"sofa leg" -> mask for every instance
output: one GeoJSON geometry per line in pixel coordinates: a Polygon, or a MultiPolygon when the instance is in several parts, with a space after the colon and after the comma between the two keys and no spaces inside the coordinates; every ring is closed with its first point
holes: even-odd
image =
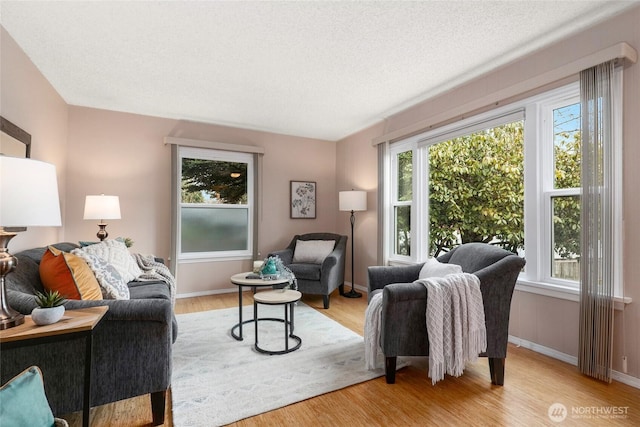
{"type": "Polygon", "coordinates": [[[387,384],[395,384],[396,366],[397,357],[386,357],[385,360],[385,372],[386,380],[387,384]]]}
{"type": "Polygon", "coordinates": [[[491,379],[492,384],[497,385],[504,386],[504,382],[505,358],[488,358],[489,364],[491,379]]]}
{"type": "Polygon", "coordinates": [[[342,285],[339,285],[339,295],[344,295],[344,284],[340,284],[342,285]]]}
{"type": "Polygon", "coordinates": [[[153,419],[153,425],[155,426],[164,424],[165,413],[166,391],[161,391],[159,392],[154,392],[150,394],[151,398],[152,415],[153,419]]]}
{"type": "Polygon", "coordinates": [[[323,295],[323,303],[324,309],[329,309],[330,303],[330,296],[328,295],[323,295]]]}

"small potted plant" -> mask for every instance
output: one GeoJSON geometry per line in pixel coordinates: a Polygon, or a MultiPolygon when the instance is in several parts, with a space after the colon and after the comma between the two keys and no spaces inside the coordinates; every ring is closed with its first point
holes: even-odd
{"type": "Polygon", "coordinates": [[[63,304],[66,300],[58,291],[53,291],[45,290],[44,293],[36,292],[35,299],[39,307],[34,308],[31,314],[33,322],[38,325],[46,325],[55,323],[61,319],[65,312],[65,308],[63,304]]]}

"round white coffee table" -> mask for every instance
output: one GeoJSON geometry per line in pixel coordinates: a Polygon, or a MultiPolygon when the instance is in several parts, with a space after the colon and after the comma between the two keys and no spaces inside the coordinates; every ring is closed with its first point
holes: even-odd
{"type": "Polygon", "coordinates": [[[243,320],[242,309],[243,306],[242,287],[249,287],[253,289],[254,296],[258,287],[271,287],[275,285],[284,284],[288,283],[288,279],[283,278],[277,279],[264,280],[260,277],[254,278],[255,274],[251,272],[244,272],[232,276],[230,280],[234,285],[238,286],[239,314],[239,322],[231,328],[231,333],[232,337],[239,341],[243,341],[243,325],[254,321],[254,319],[243,320]],[[238,334],[235,333],[236,329],[238,329],[238,334]]]}
{"type": "Polygon", "coordinates": [[[301,345],[301,338],[293,334],[294,330],[294,304],[301,299],[302,295],[298,290],[273,290],[271,291],[259,292],[254,295],[255,341],[254,348],[259,352],[271,355],[285,354],[297,350],[301,345]],[[259,347],[258,328],[259,323],[266,320],[278,321],[284,323],[285,339],[285,350],[267,350],[259,347]],[[258,304],[273,305],[284,305],[284,319],[263,318],[259,318],[258,313],[258,304]],[[289,338],[295,340],[296,345],[290,348],[289,345],[289,338]],[[291,329],[289,332],[289,325],[291,329]]]}

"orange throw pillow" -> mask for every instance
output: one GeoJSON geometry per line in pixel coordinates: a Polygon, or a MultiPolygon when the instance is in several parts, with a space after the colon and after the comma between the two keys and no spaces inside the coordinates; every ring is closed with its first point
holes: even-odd
{"type": "Polygon", "coordinates": [[[94,274],[86,262],[81,258],[73,254],[63,252],[49,245],[41,260],[39,270],[41,280],[45,288],[50,291],[57,291],[67,299],[86,300],[102,300],[102,295],[101,290],[98,282],[94,274]]]}

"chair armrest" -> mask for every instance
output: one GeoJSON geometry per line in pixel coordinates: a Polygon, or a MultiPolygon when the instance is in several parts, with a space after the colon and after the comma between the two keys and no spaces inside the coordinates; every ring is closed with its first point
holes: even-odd
{"type": "Polygon", "coordinates": [[[278,256],[282,261],[284,265],[292,264],[293,260],[293,250],[291,249],[284,249],[282,250],[274,251],[268,254],[267,257],[276,256],[278,256]]]}
{"type": "Polygon", "coordinates": [[[330,270],[338,264],[340,257],[340,253],[339,252],[334,250],[327,256],[326,256],[321,265],[322,276],[323,275],[329,272],[330,270]]]}
{"type": "Polygon", "coordinates": [[[387,285],[393,283],[411,283],[418,279],[419,273],[423,264],[414,264],[416,265],[398,266],[372,266],[368,267],[368,280],[369,278],[368,288],[369,296],[374,290],[383,288],[387,285]]]}
{"type": "Polygon", "coordinates": [[[427,300],[427,290],[423,284],[410,282],[412,283],[393,283],[384,287],[382,300],[381,325],[381,333],[380,340],[385,356],[414,355],[428,355],[428,342],[425,317],[427,300]]]}
{"type": "Polygon", "coordinates": [[[493,357],[501,358],[506,356],[506,349],[508,338],[508,331],[511,302],[518,275],[525,264],[525,260],[517,255],[510,255],[474,273],[480,280],[480,286],[482,294],[485,313],[485,321],[487,329],[487,354],[493,357]]]}
{"type": "Polygon", "coordinates": [[[344,283],[345,260],[343,248],[336,248],[324,259],[321,265],[321,282],[324,289],[328,294],[334,289],[344,283]]]}

